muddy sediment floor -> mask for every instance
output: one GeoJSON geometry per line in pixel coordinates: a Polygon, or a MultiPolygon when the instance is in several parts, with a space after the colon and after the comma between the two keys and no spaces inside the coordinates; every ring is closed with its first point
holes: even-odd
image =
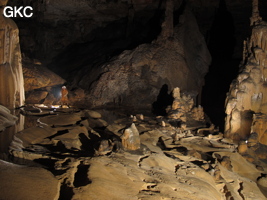
{"type": "Polygon", "coordinates": [[[72,108],[59,108],[54,110],[42,108],[41,112],[28,109],[24,110],[28,124],[24,130],[10,135],[5,132],[0,133],[2,142],[5,140],[6,147],[1,147],[3,160],[0,161],[0,182],[1,198],[6,200],[21,199],[58,199],[62,200],[75,199],[89,200],[122,199],[195,199],[212,199],[216,200],[221,199],[266,199],[267,177],[267,165],[261,160],[252,161],[238,153],[238,146],[225,139],[221,133],[208,128],[204,128],[200,126],[183,128],[166,118],[133,113],[133,116],[119,112],[83,110],[72,108]],[[137,128],[140,140],[140,148],[133,150],[123,147],[122,138],[126,128],[133,127],[132,123],[137,128]]]}

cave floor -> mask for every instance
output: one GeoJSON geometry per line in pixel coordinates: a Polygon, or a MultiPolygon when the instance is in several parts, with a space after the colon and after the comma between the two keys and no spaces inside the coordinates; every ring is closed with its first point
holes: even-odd
{"type": "MultiPolygon", "coordinates": [[[[73,199],[90,200],[94,199],[101,200],[112,199],[116,200],[135,199],[190,199],[194,200],[221,199],[266,199],[267,189],[266,185],[267,164],[261,160],[257,159],[252,160],[249,155],[242,155],[238,153],[237,145],[224,138],[220,132],[208,132],[211,130],[198,127],[188,127],[184,130],[170,123],[167,118],[152,115],[138,114],[132,116],[121,112],[102,110],[94,111],[71,108],[44,109],[40,112],[24,110],[26,128],[18,133],[8,134],[8,131],[0,133],[0,140],[9,146],[1,146],[0,175],[0,199],[10,200],[17,199],[57,199],[64,200],[73,199]],[[141,143],[139,148],[135,150],[126,149],[121,142],[124,129],[128,127],[134,123],[139,133],[141,143]]],[[[11,128],[9,132],[15,130],[11,128]]]]}

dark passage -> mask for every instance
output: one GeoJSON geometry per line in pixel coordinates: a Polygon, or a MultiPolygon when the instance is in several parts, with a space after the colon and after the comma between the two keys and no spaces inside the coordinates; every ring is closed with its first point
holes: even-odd
{"type": "Polygon", "coordinates": [[[224,105],[226,97],[226,93],[229,91],[229,87],[233,79],[237,76],[239,65],[241,59],[233,59],[232,56],[234,51],[235,41],[234,33],[235,33],[233,18],[231,14],[227,9],[226,5],[225,0],[221,0],[215,19],[211,28],[207,43],[213,60],[208,73],[205,78],[205,86],[203,87],[202,98],[202,104],[206,113],[210,117],[211,121],[223,131],[224,127],[224,120],[225,116],[224,111],[224,105]]]}
{"type": "Polygon", "coordinates": [[[154,114],[159,115],[165,116],[166,114],[166,110],[167,106],[172,104],[173,99],[172,95],[168,93],[168,86],[169,85],[165,84],[161,87],[161,89],[158,96],[157,97],[157,101],[154,102],[152,106],[154,114]]]}

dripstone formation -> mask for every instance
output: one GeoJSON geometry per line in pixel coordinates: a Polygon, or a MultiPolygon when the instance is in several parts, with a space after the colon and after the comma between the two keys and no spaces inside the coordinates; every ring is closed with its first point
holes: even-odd
{"type": "Polygon", "coordinates": [[[24,104],[24,89],[23,85],[24,85],[22,69],[21,60],[21,55],[19,42],[18,29],[14,21],[9,18],[5,18],[3,14],[3,10],[7,3],[7,0],[1,0],[0,3],[0,52],[0,104],[12,109],[16,107],[20,106],[24,104]]]}
{"type": "Polygon", "coordinates": [[[252,133],[257,133],[259,137],[260,143],[267,143],[262,138],[267,137],[263,135],[266,130],[267,129],[259,131],[259,128],[254,128],[259,126],[263,127],[267,127],[266,121],[267,107],[267,56],[266,52],[267,48],[267,23],[261,20],[257,7],[257,1],[253,1],[253,14],[251,18],[252,32],[251,38],[244,42],[244,47],[243,60],[240,67],[240,72],[236,80],[232,82],[226,101],[226,111],[225,136],[234,140],[234,141],[247,140],[252,133]]]}

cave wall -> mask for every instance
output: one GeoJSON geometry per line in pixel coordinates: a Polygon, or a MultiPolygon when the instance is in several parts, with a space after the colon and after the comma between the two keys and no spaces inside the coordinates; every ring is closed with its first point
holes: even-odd
{"type": "MultiPolygon", "coordinates": [[[[106,40],[116,39],[119,37],[134,37],[137,35],[148,34],[144,30],[155,23],[160,25],[158,16],[163,12],[165,1],[154,0],[112,1],[99,1],[49,0],[38,1],[28,0],[9,0],[10,6],[31,5],[34,9],[34,14],[32,18],[28,19],[18,18],[14,19],[18,25],[20,30],[21,44],[22,51],[29,56],[36,58],[47,64],[51,62],[54,58],[72,44],[91,42],[95,40],[106,40]],[[113,24],[114,28],[108,29],[108,24],[113,24]]],[[[234,57],[241,58],[243,40],[251,34],[248,28],[251,9],[251,0],[240,1],[223,0],[232,16],[235,29],[234,35],[236,42],[234,53],[234,57]]],[[[205,36],[207,43],[210,41],[211,29],[220,4],[220,0],[200,0],[188,0],[199,25],[201,33],[205,36]]],[[[259,0],[262,18],[266,17],[267,2],[263,0],[259,0]]],[[[180,7],[182,0],[174,0],[175,10],[180,7]]],[[[91,49],[90,53],[94,52],[91,49]]],[[[57,72],[57,69],[52,69],[57,72]]]]}
{"type": "Polygon", "coordinates": [[[23,77],[21,59],[21,55],[19,41],[18,29],[16,25],[12,19],[6,18],[2,15],[3,9],[5,5],[6,1],[1,1],[0,4],[1,15],[0,16],[0,95],[0,104],[8,108],[12,109],[16,107],[24,104],[24,90],[23,83],[24,85],[23,77]]]}
{"type": "Polygon", "coordinates": [[[156,99],[162,87],[166,86],[170,90],[178,86],[183,91],[190,93],[194,98],[199,94],[204,83],[203,80],[211,60],[211,58],[204,39],[198,28],[195,18],[189,8],[185,5],[182,13],[179,17],[179,23],[174,28],[172,23],[173,11],[173,6],[171,10],[167,5],[165,20],[162,24],[162,31],[157,39],[150,44],[143,44],[132,50],[125,51],[108,63],[103,65],[99,68],[83,74],[87,74],[81,79],[80,84],[88,87],[88,99],[93,106],[114,105],[120,105],[136,107],[143,107],[150,108],[152,104],[156,99]],[[94,80],[92,84],[87,80],[94,80]]]}
{"type": "MultiPolygon", "coordinates": [[[[21,46],[25,56],[39,59],[43,65],[48,67],[66,80],[70,89],[81,87],[90,93],[94,81],[100,77],[94,77],[102,70],[101,66],[112,59],[113,60],[126,49],[131,50],[144,43],[150,43],[156,39],[161,30],[160,25],[164,15],[165,1],[154,0],[112,1],[98,1],[50,0],[38,1],[26,0],[22,1],[16,0],[10,0],[9,4],[14,6],[25,5],[31,5],[34,9],[34,16],[29,19],[16,18],[15,20],[20,28],[21,46]]],[[[239,0],[235,1],[225,0],[226,5],[233,18],[233,22],[235,27],[234,35],[236,42],[233,56],[240,57],[242,49],[242,45],[243,39],[251,32],[248,28],[251,5],[250,0],[241,1],[239,0]]],[[[220,0],[214,1],[210,0],[204,1],[188,0],[187,2],[191,4],[191,9],[196,18],[200,28],[200,32],[205,36],[205,40],[209,44],[211,36],[211,29],[221,1],[220,0]]],[[[173,0],[175,12],[181,14],[180,11],[182,0],[173,0]]],[[[266,8],[266,1],[260,0],[261,8],[266,8]]],[[[174,23],[177,23],[179,17],[174,18],[174,23]]],[[[189,63],[191,58],[186,58],[189,63]]],[[[198,87],[203,84],[197,83],[198,87]]],[[[218,38],[218,40],[225,41],[222,39],[218,38]]],[[[161,80],[160,84],[165,82],[161,80]]],[[[200,72],[205,73],[205,70],[200,72]]]]}

